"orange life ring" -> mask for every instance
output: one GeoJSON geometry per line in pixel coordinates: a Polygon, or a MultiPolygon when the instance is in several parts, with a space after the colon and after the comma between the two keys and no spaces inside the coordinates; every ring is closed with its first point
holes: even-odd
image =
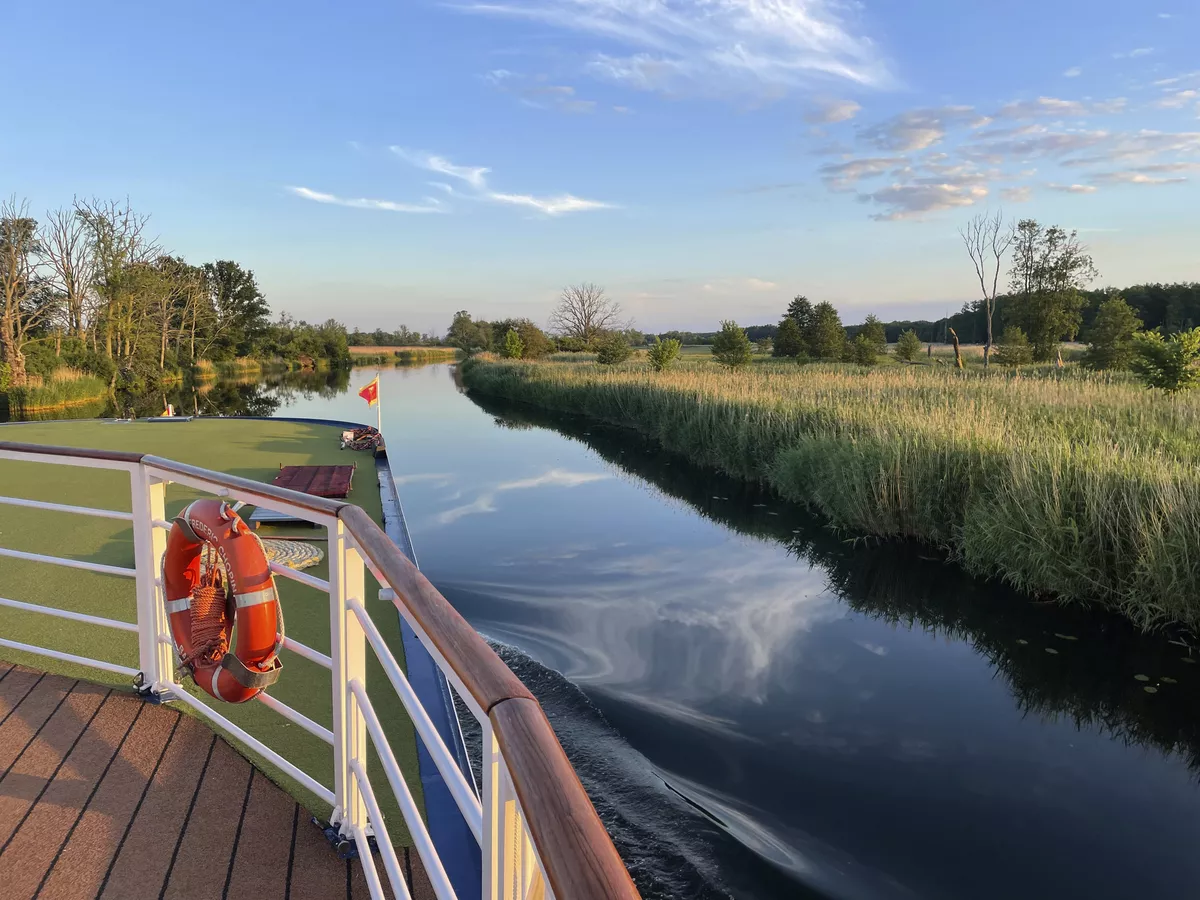
{"type": "Polygon", "coordinates": [[[277,655],[283,642],[283,619],[275,584],[261,542],[231,507],[219,500],[205,499],[192,502],[173,522],[162,564],[164,595],[173,640],[181,661],[199,686],[219,701],[246,703],[278,679],[282,667],[277,655]],[[202,554],[209,553],[208,566],[202,569],[202,554]],[[228,651],[231,632],[236,642],[232,652],[228,651]]]}

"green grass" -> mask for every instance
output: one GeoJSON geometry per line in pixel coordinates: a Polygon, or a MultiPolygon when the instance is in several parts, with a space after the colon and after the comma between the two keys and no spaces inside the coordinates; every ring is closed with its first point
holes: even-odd
{"type": "MultiPolygon", "coordinates": [[[[145,452],[268,483],[283,464],[358,464],[351,500],[380,522],[382,513],[372,457],[338,449],[339,426],[231,419],[166,423],[107,423],[94,421],[0,427],[0,440],[145,452]]],[[[0,505],[0,545],[13,549],[133,567],[132,529],[123,522],[0,505]]],[[[0,596],[130,622],[136,620],[133,580],[25,561],[5,559],[0,564],[0,596]]],[[[1,495],[128,511],[130,507],[129,476],[122,472],[7,461],[0,462],[1,495]]],[[[136,635],[0,607],[0,633],[13,640],[137,667],[136,635]]],[[[332,783],[332,748],[258,704],[234,705],[212,703],[220,712],[329,787],[332,783]]],[[[369,693],[414,795],[421,801],[414,730],[374,654],[367,650],[369,693]]],[[[327,727],[331,727],[331,686],[327,670],[284,650],[284,673],[270,694],[327,727]]],[[[279,577],[278,584],[289,636],[329,654],[329,619],[327,595],[279,577]]],[[[45,670],[129,688],[123,677],[0,648],[5,659],[45,670]]],[[[377,585],[368,573],[367,606],[399,661],[404,658],[395,607],[378,599],[377,585]]],[[[371,781],[384,805],[390,833],[397,845],[412,845],[380,766],[371,758],[371,781]]],[[[302,787],[260,759],[260,766],[317,814],[328,815],[329,809],[302,787]]],[[[202,494],[171,484],[167,494],[168,517],[202,494]]],[[[325,562],[305,572],[324,578],[329,572],[325,562]]],[[[207,701],[208,697],[190,684],[191,693],[207,701]]],[[[312,538],[324,537],[324,531],[313,528],[312,538]]]]}
{"type": "Polygon", "coordinates": [[[441,362],[455,362],[459,356],[459,351],[452,347],[409,347],[394,350],[395,358],[403,365],[425,364],[441,362]]]}
{"type": "Polygon", "coordinates": [[[743,478],[768,483],[787,498],[810,505],[847,533],[913,537],[950,548],[971,572],[1002,578],[1022,590],[1059,599],[1104,604],[1146,628],[1169,621],[1200,627],[1200,415],[1200,394],[1171,398],[1149,392],[1122,376],[1092,375],[1074,367],[1050,376],[898,366],[874,369],[765,360],[732,374],[707,361],[685,361],[661,376],[636,363],[618,367],[508,362],[483,357],[464,364],[463,379],[471,390],[591,416],[636,429],[694,460],[743,478]]]}
{"type": "Polygon", "coordinates": [[[109,395],[108,385],[101,379],[88,375],[61,380],[52,378],[37,386],[10,388],[7,392],[9,415],[20,418],[32,418],[42,414],[100,403],[109,395]]]}

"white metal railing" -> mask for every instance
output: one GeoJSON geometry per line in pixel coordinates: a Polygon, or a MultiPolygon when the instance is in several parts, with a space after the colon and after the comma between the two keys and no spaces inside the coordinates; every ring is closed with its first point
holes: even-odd
{"type": "Polygon", "coordinates": [[[274,765],[333,808],[331,819],[343,838],[356,841],[372,898],[385,897],[367,838],[374,835],[394,896],[410,897],[376,794],[365,771],[368,747],[372,745],[439,900],[458,900],[367,691],[366,649],[374,653],[480,847],[483,877],[477,895],[485,900],[540,900],[544,898],[637,898],[635,889],[534,699],[487,646],[359,508],[146,455],[40,447],[0,442],[0,459],[126,471],[130,475],[131,513],[2,496],[0,504],[131,522],[135,536],[133,569],[0,547],[0,556],[136,580],[136,624],[0,597],[0,606],[138,634],[138,669],[0,637],[0,646],[137,678],[143,691],[184,703],[274,765]],[[283,647],[331,672],[332,728],[328,728],[268,694],[259,694],[260,704],[333,747],[334,767],[327,780],[314,777],[177,684],[175,656],[158,574],[170,524],[165,512],[166,486],[171,483],[295,516],[327,529],[329,578],[324,580],[272,563],[273,573],[329,595],[330,655],[286,637],[283,647]],[[437,730],[365,606],[367,566],[383,586],[379,596],[396,607],[478,721],[483,737],[483,785],[480,797],[437,730]]]}

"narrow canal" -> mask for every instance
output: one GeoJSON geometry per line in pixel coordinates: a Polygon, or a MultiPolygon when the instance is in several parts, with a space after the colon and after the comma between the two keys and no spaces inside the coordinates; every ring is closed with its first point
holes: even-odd
{"type": "MultiPolygon", "coordinates": [[[[847,898],[1179,897],[1199,880],[1200,669],[1183,639],[1141,636],[1111,617],[1037,602],[968,577],[926,547],[846,540],[771,495],[689,465],[620,431],[464,395],[447,365],[381,372],[384,431],[422,569],[454,605],[493,642],[540,699],[646,897],[847,898]]],[[[243,390],[242,411],[367,421],[375,416],[354,394],[375,370],[357,370],[345,384],[243,390]]]]}

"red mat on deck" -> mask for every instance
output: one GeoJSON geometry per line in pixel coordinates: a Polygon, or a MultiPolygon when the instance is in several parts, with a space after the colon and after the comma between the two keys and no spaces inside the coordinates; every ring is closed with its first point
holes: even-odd
{"type": "Polygon", "coordinates": [[[280,474],[273,480],[273,485],[325,498],[346,498],[351,488],[351,482],[355,467],[351,465],[321,465],[317,466],[281,466],[280,474]]]}

